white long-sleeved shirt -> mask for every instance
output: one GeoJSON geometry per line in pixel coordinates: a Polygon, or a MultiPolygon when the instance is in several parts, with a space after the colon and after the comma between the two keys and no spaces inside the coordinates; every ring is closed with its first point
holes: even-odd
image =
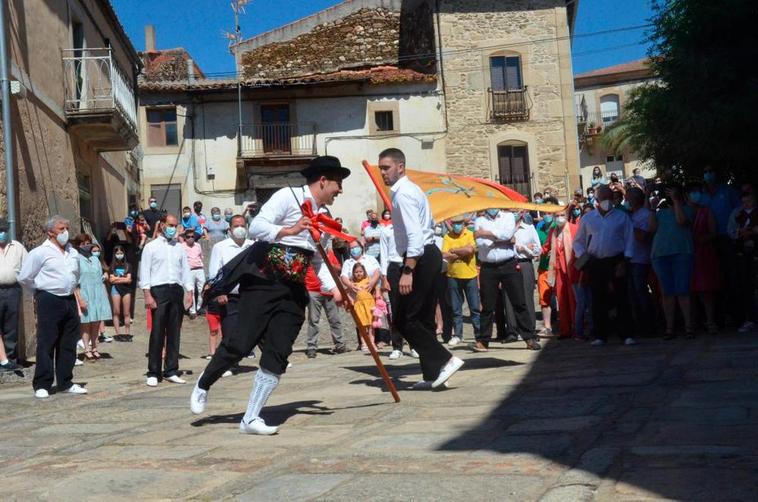
{"type": "Polygon", "coordinates": [[[423,256],[424,246],[434,243],[433,221],[428,200],[423,191],[406,176],[402,176],[390,189],[392,198],[393,216],[393,226],[397,253],[401,256],[412,258],[423,256]]]}
{"type": "Polygon", "coordinates": [[[511,240],[516,232],[515,218],[512,213],[502,211],[493,219],[488,216],[484,216],[478,217],[475,221],[475,230],[486,230],[494,233],[495,239],[481,237],[476,239],[477,247],[480,261],[486,263],[496,263],[512,259],[516,254],[511,240]]]}
{"type": "Polygon", "coordinates": [[[157,286],[174,284],[182,286],[187,291],[194,289],[187,256],[181,244],[175,240],[168,241],[165,236],[160,235],[144,247],[141,259],[139,272],[141,289],[147,289],[157,286]]]}
{"type": "MultiPolygon", "coordinates": [[[[303,216],[300,205],[308,199],[315,211],[326,213],[326,208],[318,207],[308,185],[296,188],[283,188],[274,193],[270,199],[263,205],[259,213],[252,221],[249,228],[249,234],[253,239],[313,251],[312,264],[322,285],[323,291],[330,291],[337,288],[327,266],[317,250],[316,244],[307,229],[294,236],[276,237],[283,228],[294,226],[303,216]]],[[[323,234],[321,243],[325,248],[329,238],[328,234],[323,234]]]]}
{"type": "Polygon", "coordinates": [[[16,240],[12,240],[3,247],[0,247],[0,285],[5,286],[9,286],[17,283],[17,278],[23,263],[27,257],[28,253],[24,246],[16,240]]]}
{"type": "Polygon", "coordinates": [[[62,250],[48,239],[30,252],[24,261],[18,276],[18,281],[25,289],[45,291],[57,296],[68,296],[73,294],[78,284],[80,275],[78,259],[79,253],[69,244],[62,250]]]}
{"type": "Polygon", "coordinates": [[[353,258],[347,259],[344,263],[341,272],[341,276],[352,280],[352,275],[353,269],[356,263],[361,263],[366,270],[366,273],[369,278],[373,277],[374,273],[380,271],[380,266],[376,259],[371,256],[364,254],[357,260],[353,258]]]}
{"type": "MultiPolygon", "coordinates": [[[[220,269],[232,260],[243,251],[253,245],[255,241],[251,239],[245,239],[240,246],[233,238],[229,237],[224,240],[218,242],[213,246],[209,263],[209,279],[215,277],[220,269]]],[[[239,284],[229,293],[234,294],[239,294],[239,284]]]]}
{"type": "Polygon", "coordinates": [[[382,230],[380,236],[380,269],[383,276],[387,276],[387,271],[390,263],[403,263],[403,258],[398,254],[395,242],[393,224],[382,226],[382,230]]]}
{"type": "Polygon", "coordinates": [[[573,240],[573,250],[577,258],[587,253],[597,258],[611,258],[622,254],[629,259],[634,256],[634,242],[633,225],[630,217],[623,211],[613,209],[603,216],[598,210],[593,210],[581,218],[578,230],[573,240]]]}
{"type": "Polygon", "coordinates": [[[539,257],[541,253],[541,245],[538,233],[533,225],[529,225],[523,222],[520,222],[517,227],[514,235],[515,237],[515,247],[517,259],[534,259],[539,257]]]}

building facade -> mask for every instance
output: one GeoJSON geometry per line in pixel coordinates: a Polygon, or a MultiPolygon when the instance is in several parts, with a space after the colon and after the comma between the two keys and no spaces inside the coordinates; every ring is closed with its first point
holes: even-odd
{"type": "Polygon", "coordinates": [[[634,150],[609,151],[603,146],[602,136],[604,132],[621,118],[631,91],[640,86],[656,80],[644,59],[576,75],[575,80],[575,95],[577,122],[580,139],[580,155],[582,184],[585,188],[590,185],[593,171],[598,166],[606,177],[614,172],[621,179],[631,177],[634,169],[639,168],[642,176],[649,179],[656,175],[655,166],[642,162],[634,150]]]}

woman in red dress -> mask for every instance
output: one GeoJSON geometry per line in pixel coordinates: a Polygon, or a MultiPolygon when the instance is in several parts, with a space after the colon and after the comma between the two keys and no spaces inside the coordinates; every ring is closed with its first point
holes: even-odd
{"type": "Polygon", "coordinates": [[[574,257],[572,244],[574,236],[578,228],[578,221],[570,222],[565,212],[556,213],[555,225],[549,233],[547,241],[543,247],[543,252],[549,253],[548,283],[555,286],[555,291],[559,313],[559,338],[571,338],[573,334],[576,306],[576,299],[574,294],[573,285],[579,281],[578,272],[573,265],[574,257]]]}

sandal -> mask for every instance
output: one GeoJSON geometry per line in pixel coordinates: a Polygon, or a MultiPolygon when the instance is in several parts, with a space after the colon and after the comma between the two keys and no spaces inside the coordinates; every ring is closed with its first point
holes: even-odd
{"type": "Polygon", "coordinates": [[[97,360],[91,351],[90,352],[89,350],[84,352],[84,356],[85,360],[93,362],[97,360]]]}
{"type": "Polygon", "coordinates": [[[93,357],[97,360],[98,360],[101,358],[101,354],[99,353],[97,349],[95,349],[91,351],[93,357]]]}

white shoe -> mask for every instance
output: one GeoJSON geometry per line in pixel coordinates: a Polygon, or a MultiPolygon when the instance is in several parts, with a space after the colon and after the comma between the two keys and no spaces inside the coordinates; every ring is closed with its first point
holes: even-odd
{"type": "Polygon", "coordinates": [[[461,342],[461,339],[459,337],[455,336],[451,337],[447,344],[449,347],[453,347],[457,345],[461,342]]]}
{"type": "Polygon", "coordinates": [[[146,381],[146,385],[150,387],[157,387],[158,385],[158,381],[157,377],[147,377],[146,381]]]}
{"type": "Polygon", "coordinates": [[[246,356],[247,358],[251,359],[255,359],[256,357],[256,355],[254,351],[252,352],[246,356]]]}
{"type": "Polygon", "coordinates": [[[100,337],[100,341],[104,343],[110,343],[114,341],[113,337],[105,334],[101,334],[100,337]]]}
{"type": "Polygon", "coordinates": [[[77,357],[74,364],[76,366],[82,366],[84,364],[82,360],[81,360],[77,357]]]}
{"type": "Polygon", "coordinates": [[[240,423],[240,431],[241,433],[257,435],[272,435],[278,433],[278,427],[274,426],[267,426],[262,418],[258,417],[253,420],[249,423],[245,423],[244,419],[240,423]]]}
{"type": "Polygon", "coordinates": [[[199,380],[195,385],[192,392],[190,402],[190,409],[193,414],[200,414],[204,412],[207,403],[207,399],[208,391],[199,388],[198,384],[199,380]]]}
{"type": "Polygon", "coordinates": [[[432,388],[435,389],[442,385],[456,372],[464,365],[464,361],[456,357],[452,357],[447,363],[441,370],[439,375],[436,380],[432,384],[432,388]]]}
{"type": "Polygon", "coordinates": [[[88,393],[87,389],[77,384],[72,384],[69,388],[64,391],[64,392],[72,394],[82,395],[88,393]]]}
{"type": "Polygon", "coordinates": [[[601,347],[605,345],[605,341],[601,339],[596,339],[592,341],[590,345],[594,347],[601,347]]]}
{"type": "Polygon", "coordinates": [[[223,378],[233,376],[233,374],[231,370],[227,370],[222,374],[221,378],[223,378]]]}
{"type": "Polygon", "coordinates": [[[77,343],[77,347],[80,349],[84,350],[85,348],[85,347],[84,343],[82,339],[79,339],[77,343]]]}
{"type": "Polygon", "coordinates": [[[410,354],[411,357],[419,359],[420,357],[418,353],[415,349],[411,349],[410,354]]]}
{"type": "Polygon", "coordinates": [[[177,375],[173,375],[166,378],[167,381],[178,384],[186,384],[186,380],[185,380],[181,378],[177,375]]]}
{"type": "Polygon", "coordinates": [[[754,331],[756,327],[755,323],[751,322],[752,321],[747,321],[738,329],[738,333],[748,333],[754,331]]]}
{"type": "Polygon", "coordinates": [[[630,337],[629,337],[625,339],[624,344],[625,345],[629,346],[634,345],[637,343],[634,338],[630,337]]]}
{"type": "Polygon", "coordinates": [[[34,396],[35,398],[40,399],[44,399],[49,398],[49,393],[46,389],[40,388],[35,391],[34,396]]]}
{"type": "Polygon", "coordinates": [[[292,367],[294,365],[290,362],[289,361],[287,367],[288,369],[292,367]]]}
{"type": "Polygon", "coordinates": [[[389,358],[389,359],[394,360],[398,359],[403,356],[403,355],[402,351],[398,350],[394,350],[390,353],[389,358]]]}
{"type": "MultiPolygon", "coordinates": [[[[414,390],[431,390],[432,388],[432,383],[434,382],[422,380],[412,385],[411,389],[414,390]]],[[[446,382],[441,385],[441,387],[447,388],[448,387],[447,382],[446,382]]]]}

